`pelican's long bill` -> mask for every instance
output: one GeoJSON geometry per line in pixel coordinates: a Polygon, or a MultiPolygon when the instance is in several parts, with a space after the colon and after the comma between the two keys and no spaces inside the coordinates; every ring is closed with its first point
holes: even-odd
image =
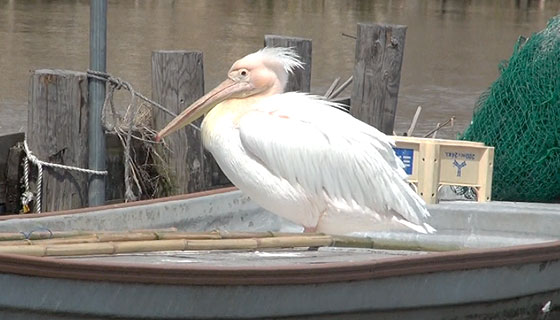
{"type": "Polygon", "coordinates": [[[237,81],[228,78],[215,88],[205,95],[196,101],[175,118],[164,128],[158,133],[155,139],[156,142],[167,136],[177,130],[193,122],[208,112],[215,106],[236,94],[244,92],[251,89],[251,85],[247,82],[237,81]]]}

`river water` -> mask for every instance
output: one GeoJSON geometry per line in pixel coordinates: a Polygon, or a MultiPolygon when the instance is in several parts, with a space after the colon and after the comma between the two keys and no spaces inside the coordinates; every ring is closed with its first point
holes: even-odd
{"type": "MultiPolygon", "coordinates": [[[[234,60],[261,47],[265,33],[309,38],[313,40],[312,93],[324,93],[336,76],[346,78],[352,74],[355,42],[341,33],[356,34],[356,22],[381,22],[408,26],[401,79],[396,127],[398,133],[406,130],[418,105],[423,107],[416,133],[422,134],[452,116],[456,117],[455,126],[441,131],[440,136],[453,138],[469,124],[476,99],[497,77],[499,61],[509,58],[518,35],[527,36],[545,27],[547,20],[560,12],[560,1],[502,0],[379,0],[375,1],[325,0],[288,1],[258,0],[186,0],[182,1],[160,0],[119,0],[108,3],[108,72],[131,82],[137,90],[149,96],[151,51],[165,49],[195,49],[204,52],[206,90],[210,89],[221,81],[234,60]]],[[[32,70],[44,68],[74,69],[84,71],[88,68],[89,1],[32,1],[0,0],[0,134],[25,130],[27,125],[27,95],[29,78],[32,70]]]]}

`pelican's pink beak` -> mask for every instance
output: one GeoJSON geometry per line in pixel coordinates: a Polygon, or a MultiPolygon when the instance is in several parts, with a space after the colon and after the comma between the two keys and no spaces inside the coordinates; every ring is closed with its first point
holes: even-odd
{"type": "Polygon", "coordinates": [[[205,95],[196,101],[175,118],[164,128],[156,136],[155,141],[157,142],[177,130],[193,122],[211,110],[215,106],[227,99],[233,96],[239,96],[242,92],[250,91],[252,87],[250,83],[246,82],[235,81],[228,78],[215,88],[205,95]]]}

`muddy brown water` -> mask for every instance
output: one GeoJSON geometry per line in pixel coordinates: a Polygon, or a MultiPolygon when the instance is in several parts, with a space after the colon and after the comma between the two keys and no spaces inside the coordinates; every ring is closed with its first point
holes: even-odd
{"type": "MultiPolygon", "coordinates": [[[[405,131],[418,105],[422,105],[423,111],[419,120],[417,134],[426,133],[437,124],[455,115],[456,121],[454,128],[442,130],[440,137],[453,138],[469,124],[476,99],[498,76],[498,63],[510,56],[516,39],[521,35],[527,36],[545,27],[547,20],[560,12],[560,1],[500,0],[490,1],[484,0],[368,1],[320,0],[256,1],[228,0],[199,1],[141,0],[108,1],[108,71],[131,82],[138,90],[149,96],[151,51],[162,49],[196,49],[204,52],[206,90],[221,82],[230,64],[236,59],[261,47],[265,33],[313,38],[312,92],[323,94],[336,76],[346,78],[352,74],[354,55],[354,41],[340,33],[355,34],[357,22],[381,22],[408,25],[400,90],[396,129],[399,133],[405,131]]],[[[0,134],[25,130],[27,125],[27,95],[30,70],[44,68],[59,68],[85,71],[88,67],[89,1],[32,1],[0,0],[0,134]]]]}

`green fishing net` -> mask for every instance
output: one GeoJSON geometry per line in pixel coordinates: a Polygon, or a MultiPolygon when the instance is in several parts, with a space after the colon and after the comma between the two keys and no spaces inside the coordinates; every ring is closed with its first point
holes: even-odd
{"type": "Polygon", "coordinates": [[[532,35],[529,39],[520,38],[516,44],[511,58],[500,65],[501,75],[477,101],[472,122],[460,139],[483,142],[487,145],[495,147],[495,154],[492,196],[493,200],[524,201],[554,201],[560,199],[560,15],[551,19],[545,29],[532,35]]]}

